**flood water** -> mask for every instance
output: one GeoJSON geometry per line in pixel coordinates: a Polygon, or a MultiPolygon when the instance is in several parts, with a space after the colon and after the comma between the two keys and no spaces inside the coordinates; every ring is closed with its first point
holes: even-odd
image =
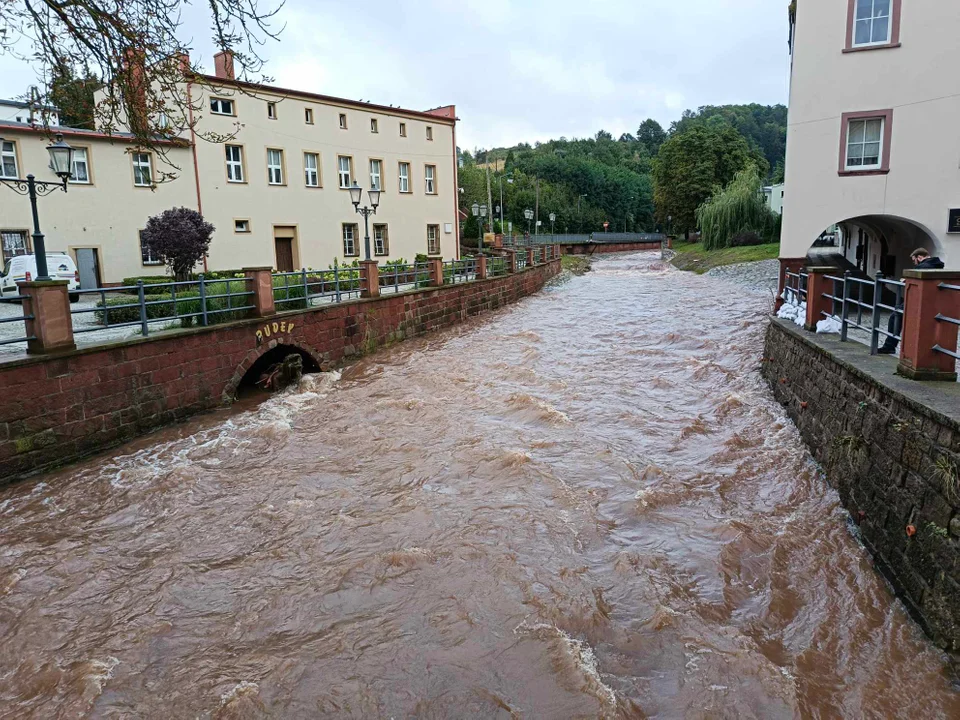
{"type": "Polygon", "coordinates": [[[311,377],[302,391],[193,421],[64,471],[0,490],[0,713],[3,717],[282,718],[517,718],[626,717],[695,718],[943,718],[960,716],[944,658],[924,637],[876,573],[795,430],[758,377],[763,328],[772,297],[666,267],[651,253],[600,259],[588,275],[560,282],[504,311],[379,353],[342,372],[311,377]]]}

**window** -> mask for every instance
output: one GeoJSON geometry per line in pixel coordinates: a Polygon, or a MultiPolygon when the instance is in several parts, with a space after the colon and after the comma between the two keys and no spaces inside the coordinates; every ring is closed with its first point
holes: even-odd
{"type": "Polygon", "coordinates": [[[370,120],[371,133],[377,133],[379,132],[378,125],[378,121],[375,117],[370,120]]]}
{"type": "Polygon", "coordinates": [[[242,150],[242,146],[232,145],[225,145],[227,177],[228,182],[240,183],[244,181],[242,150]]]}
{"type": "Polygon", "coordinates": [[[277,110],[275,102],[267,102],[267,110],[268,118],[273,120],[277,119],[277,110]]]}
{"type": "Polygon", "coordinates": [[[387,225],[381,224],[376,224],[373,226],[374,232],[374,255],[383,256],[389,255],[389,246],[387,225]]]}
{"type": "Polygon", "coordinates": [[[305,122],[308,124],[313,124],[314,120],[313,109],[311,108],[305,108],[305,122]]]}
{"type": "Polygon", "coordinates": [[[899,46],[901,0],[849,0],[847,30],[846,51],[850,51],[899,46]]]}
{"type": "Polygon", "coordinates": [[[132,157],[134,176],[134,185],[140,187],[151,187],[153,184],[152,171],[152,161],[150,153],[133,152],[132,157]]]}
{"type": "Polygon", "coordinates": [[[280,185],[284,184],[283,169],[283,151],[279,149],[267,149],[268,183],[272,185],[280,185]]]}
{"type": "Polygon", "coordinates": [[[70,182],[76,184],[90,184],[89,161],[87,148],[77,147],[74,151],[72,170],[72,175],[70,182]]]}
{"type": "Polygon", "coordinates": [[[433,140],[433,130],[432,126],[427,126],[426,129],[426,138],[429,142],[433,140]]]}
{"type": "Polygon", "coordinates": [[[352,187],[353,183],[352,178],[352,159],[347,156],[338,156],[338,163],[339,187],[343,189],[352,187]]]}
{"type": "Polygon", "coordinates": [[[439,225],[427,225],[427,250],[429,255],[439,255],[441,251],[440,246],[440,230],[439,225]]]}
{"type": "Polygon", "coordinates": [[[347,129],[347,115],[342,113],[339,116],[339,125],[340,129],[347,129]]]}
{"type": "Polygon", "coordinates": [[[22,230],[0,230],[0,240],[3,257],[7,259],[14,256],[28,254],[30,251],[27,232],[22,230]]]}
{"type": "Polygon", "coordinates": [[[319,174],[319,157],[318,153],[306,152],[304,155],[304,162],[305,184],[308,187],[320,187],[319,174]]]}
{"type": "Polygon", "coordinates": [[[14,143],[10,141],[2,141],[0,144],[0,177],[14,178],[18,177],[18,171],[16,151],[16,147],[14,143]]]}
{"type": "Polygon", "coordinates": [[[143,235],[144,231],[140,229],[139,235],[142,263],[144,265],[158,265],[163,264],[161,260],[153,254],[152,250],[144,243],[143,235]]]}
{"type": "Polygon", "coordinates": [[[235,222],[235,233],[241,234],[250,232],[250,221],[247,219],[236,219],[235,222]]]}
{"type": "Polygon", "coordinates": [[[406,137],[407,135],[406,123],[402,122],[400,122],[399,127],[399,133],[401,137],[406,137]]]}
{"type": "Polygon", "coordinates": [[[355,224],[342,224],[342,230],[344,257],[353,257],[358,256],[358,251],[356,238],[358,233],[358,226],[355,224]]]}
{"type": "Polygon", "coordinates": [[[399,193],[410,193],[409,176],[410,164],[405,162],[399,162],[399,193]]]}
{"type": "Polygon", "coordinates": [[[848,120],[847,128],[846,149],[846,159],[845,166],[847,171],[874,170],[881,168],[884,128],[884,119],[879,117],[848,120]]]}
{"type": "Polygon", "coordinates": [[[429,195],[436,194],[436,184],[435,180],[436,174],[436,167],[432,165],[425,165],[425,192],[429,195]]]}
{"type": "Polygon", "coordinates": [[[378,159],[370,159],[370,189],[375,190],[382,190],[382,185],[381,181],[382,173],[382,161],[378,159]]]}
{"type": "Polygon", "coordinates": [[[231,100],[219,98],[211,98],[210,103],[211,113],[221,115],[234,115],[233,106],[233,101],[231,100]]]}

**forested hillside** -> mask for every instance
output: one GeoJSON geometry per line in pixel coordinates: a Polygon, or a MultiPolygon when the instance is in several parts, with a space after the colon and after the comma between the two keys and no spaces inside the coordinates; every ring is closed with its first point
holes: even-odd
{"type": "MultiPolygon", "coordinates": [[[[762,175],[770,179],[774,172],[781,174],[786,134],[786,107],[753,105],[708,106],[686,112],[665,131],[654,119],[643,120],[635,134],[627,133],[616,139],[603,129],[595,137],[583,139],[561,138],[533,146],[526,144],[462,154],[464,165],[460,172],[461,207],[487,203],[486,170],[490,169],[495,227],[499,231],[499,214],[495,211],[503,191],[503,217],[518,233],[528,229],[523,211],[536,209],[536,185],[539,180],[541,232],[550,232],[549,213],[556,213],[556,232],[599,232],[608,221],[611,231],[650,231],[667,228],[669,216],[674,232],[694,228],[696,207],[719,185],[724,185],[749,164],[755,164],[762,175]]],[[[467,222],[466,237],[476,237],[479,224],[472,218],[467,222]]]]}

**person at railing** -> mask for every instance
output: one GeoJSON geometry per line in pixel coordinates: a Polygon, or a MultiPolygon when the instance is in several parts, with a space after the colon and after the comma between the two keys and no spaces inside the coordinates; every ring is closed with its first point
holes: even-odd
{"type": "MultiPolygon", "coordinates": [[[[899,343],[897,336],[901,335],[904,304],[902,298],[896,307],[896,311],[891,314],[888,320],[888,334],[882,346],[878,349],[877,353],[891,355],[896,353],[899,343]]],[[[944,264],[939,257],[932,256],[925,248],[919,248],[910,255],[916,270],[927,270],[944,269],[944,264]]]]}

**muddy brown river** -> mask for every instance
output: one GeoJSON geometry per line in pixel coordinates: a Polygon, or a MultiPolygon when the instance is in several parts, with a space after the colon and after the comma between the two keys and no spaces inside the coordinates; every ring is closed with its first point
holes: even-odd
{"type": "Polygon", "coordinates": [[[592,273],[558,283],[504,311],[379,353],[342,372],[309,377],[301,391],[233,408],[160,433],[63,471],[0,490],[0,716],[7,718],[495,718],[960,718],[960,697],[952,688],[946,658],[928,642],[874,569],[800,438],[758,377],[762,332],[772,297],[669,268],[648,253],[597,260],[592,273]]]}

